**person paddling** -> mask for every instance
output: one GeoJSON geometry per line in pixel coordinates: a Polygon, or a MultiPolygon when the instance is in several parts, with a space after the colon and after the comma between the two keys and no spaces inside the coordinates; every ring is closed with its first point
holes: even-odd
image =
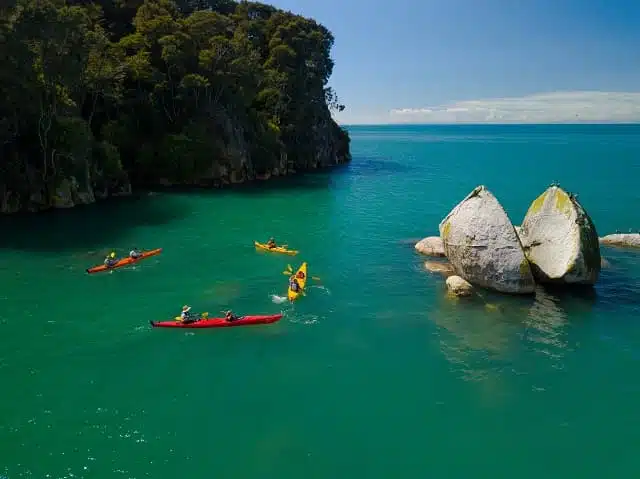
{"type": "Polygon", "coordinates": [[[182,311],[180,315],[180,320],[184,323],[188,323],[196,321],[196,320],[190,312],[191,311],[191,307],[187,305],[183,305],[182,311]]]}
{"type": "Polygon", "coordinates": [[[105,259],[104,261],[104,265],[108,267],[110,267],[114,266],[117,262],[115,252],[111,252],[105,259]]]}
{"type": "Polygon", "coordinates": [[[225,320],[228,322],[230,322],[240,319],[230,310],[224,312],[225,316],[225,320]]]}
{"type": "Polygon", "coordinates": [[[130,252],[129,254],[130,258],[135,259],[137,259],[141,257],[142,255],[141,251],[139,249],[135,248],[133,248],[130,252]]]}
{"type": "Polygon", "coordinates": [[[271,249],[276,248],[277,246],[277,245],[274,238],[272,236],[267,243],[268,248],[271,249]]]}

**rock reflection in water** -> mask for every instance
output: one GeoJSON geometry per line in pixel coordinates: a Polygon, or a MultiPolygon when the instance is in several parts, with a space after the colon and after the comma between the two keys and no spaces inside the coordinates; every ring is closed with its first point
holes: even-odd
{"type": "MultiPolygon", "coordinates": [[[[442,299],[430,316],[439,328],[438,339],[442,353],[464,380],[482,382],[484,394],[490,393],[493,402],[503,395],[506,382],[515,375],[530,373],[526,362],[521,362],[523,354],[531,353],[553,360],[548,366],[555,369],[563,367],[562,360],[573,348],[568,338],[569,318],[585,317],[593,305],[595,298],[592,293],[576,292],[555,292],[538,287],[534,298],[486,295],[463,301],[452,302],[442,299]]],[[[535,369],[539,369],[540,363],[536,361],[535,369]]]]}
{"type": "Polygon", "coordinates": [[[477,382],[480,386],[484,400],[493,404],[499,403],[505,394],[501,372],[505,367],[511,355],[517,328],[509,318],[503,304],[488,312],[481,298],[476,297],[461,301],[451,301],[441,296],[441,302],[429,316],[439,328],[438,333],[439,347],[445,357],[452,365],[454,371],[467,381],[477,382]]]}
{"type": "Polygon", "coordinates": [[[548,293],[543,288],[538,288],[534,302],[523,321],[524,328],[523,339],[533,348],[538,352],[556,360],[562,359],[566,351],[568,345],[565,337],[565,331],[568,317],[566,312],[561,305],[558,297],[548,293]]]}

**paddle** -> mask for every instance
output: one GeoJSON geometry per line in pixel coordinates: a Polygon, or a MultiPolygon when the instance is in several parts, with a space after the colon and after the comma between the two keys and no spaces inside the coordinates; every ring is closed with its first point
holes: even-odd
{"type": "MultiPolygon", "coordinates": [[[[196,320],[195,321],[202,319],[206,319],[208,317],[209,313],[208,312],[204,312],[200,314],[200,318],[199,318],[196,320]]],[[[181,316],[177,316],[173,319],[176,321],[182,321],[182,320],[181,316]]]]}
{"type": "MultiPolygon", "coordinates": [[[[292,266],[289,263],[287,266],[287,270],[282,272],[282,274],[290,276],[294,274],[292,266]]],[[[315,281],[321,281],[321,278],[320,278],[316,276],[311,276],[311,279],[315,281]]]]}

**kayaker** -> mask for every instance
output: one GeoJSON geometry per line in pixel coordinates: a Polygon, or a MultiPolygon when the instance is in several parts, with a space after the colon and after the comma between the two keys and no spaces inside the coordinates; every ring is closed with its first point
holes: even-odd
{"type": "Polygon", "coordinates": [[[289,287],[292,291],[297,292],[299,291],[299,284],[296,278],[294,277],[290,278],[289,287]]]}
{"type": "Polygon", "coordinates": [[[225,312],[225,320],[229,322],[236,321],[234,320],[240,319],[230,310],[226,311],[225,312]]]}
{"type": "Polygon", "coordinates": [[[302,271],[298,271],[297,275],[296,273],[296,278],[303,279],[305,278],[305,273],[302,271]]]}
{"type": "Polygon", "coordinates": [[[190,312],[191,311],[191,307],[187,305],[184,305],[181,312],[180,317],[182,322],[187,322],[185,323],[191,322],[194,320],[190,312]]]}
{"type": "Polygon", "coordinates": [[[273,248],[277,247],[277,245],[274,238],[272,236],[267,243],[267,247],[268,245],[269,249],[273,249],[273,248]]]}
{"type": "Polygon", "coordinates": [[[141,251],[136,248],[135,248],[131,250],[129,255],[132,259],[136,259],[142,256],[142,255],[141,251]]]}
{"type": "Polygon", "coordinates": [[[115,252],[111,252],[105,259],[104,261],[104,265],[108,267],[110,267],[114,266],[117,262],[115,252]]]}

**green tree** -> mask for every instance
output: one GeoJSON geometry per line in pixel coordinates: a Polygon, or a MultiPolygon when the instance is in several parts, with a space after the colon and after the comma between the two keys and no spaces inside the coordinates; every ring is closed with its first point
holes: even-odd
{"type": "Polygon", "coordinates": [[[0,54],[4,60],[0,75],[0,137],[3,155],[0,164],[0,194],[9,192],[27,202],[36,190],[51,198],[60,182],[72,176],[86,188],[108,193],[122,187],[131,178],[134,183],[178,182],[183,183],[225,183],[230,172],[261,174],[283,166],[298,170],[350,159],[348,134],[331,119],[331,112],[345,109],[327,83],[334,67],[330,54],[334,39],[331,33],[317,22],[256,2],[221,0],[16,0],[0,5],[0,54]]]}

